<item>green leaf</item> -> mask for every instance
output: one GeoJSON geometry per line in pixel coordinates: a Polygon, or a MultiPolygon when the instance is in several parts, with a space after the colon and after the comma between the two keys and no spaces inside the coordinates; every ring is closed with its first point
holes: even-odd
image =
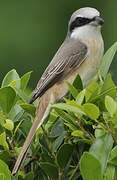
{"type": "Polygon", "coordinates": [[[9,150],[9,148],[8,144],[6,140],[6,133],[4,131],[1,135],[0,133],[0,145],[3,146],[5,150],[9,150]]]}
{"type": "Polygon", "coordinates": [[[5,128],[10,131],[13,131],[14,127],[14,124],[12,120],[8,119],[5,120],[4,128],[5,128]]]}
{"type": "Polygon", "coordinates": [[[10,85],[19,89],[20,87],[20,78],[18,74],[14,68],[13,70],[9,71],[4,78],[2,82],[2,86],[0,87],[5,87],[10,85]]]}
{"type": "Polygon", "coordinates": [[[5,164],[1,159],[0,162],[0,180],[11,180],[11,174],[9,169],[7,165],[8,164],[5,164]]]}
{"type": "Polygon", "coordinates": [[[66,135],[66,131],[63,131],[61,135],[56,138],[54,142],[53,140],[52,148],[52,152],[56,152],[57,150],[63,142],[64,139],[66,135]]]}
{"type": "MultiPolygon", "coordinates": [[[[22,120],[22,121],[21,125],[19,122],[20,126],[20,128],[19,126],[21,133],[22,131],[23,135],[27,136],[28,133],[32,125],[31,117],[29,116],[25,113],[21,120],[22,120]]],[[[16,126],[16,128],[17,128],[17,127],[16,126]]]]}
{"type": "Polygon", "coordinates": [[[21,77],[21,89],[24,90],[25,90],[30,79],[30,78],[32,71],[31,71],[29,72],[28,72],[21,77]]]}
{"type": "Polygon", "coordinates": [[[115,102],[113,98],[109,96],[106,96],[105,99],[105,106],[108,112],[109,112],[112,118],[115,113],[116,113],[117,109],[117,102],[115,102]]]}
{"type": "Polygon", "coordinates": [[[47,175],[48,176],[49,176],[51,180],[58,180],[58,169],[55,165],[48,162],[41,162],[40,165],[41,167],[47,175]]]}
{"type": "Polygon", "coordinates": [[[53,138],[55,138],[59,136],[65,131],[63,121],[62,122],[59,118],[59,120],[55,122],[54,126],[52,128],[49,136],[53,138]]]}
{"type": "Polygon", "coordinates": [[[4,175],[2,174],[0,174],[0,180],[4,180],[4,175]]]}
{"type": "Polygon", "coordinates": [[[6,117],[6,115],[2,112],[4,111],[0,111],[0,125],[3,126],[4,126],[5,121],[6,117]]]}
{"type": "Polygon", "coordinates": [[[58,151],[57,156],[57,160],[58,164],[60,167],[60,168],[64,169],[68,162],[73,152],[73,146],[69,144],[63,144],[58,151]]]}
{"type": "Polygon", "coordinates": [[[84,112],[92,119],[94,120],[98,118],[100,114],[99,108],[94,104],[90,103],[87,103],[83,105],[84,112]]]}
{"type": "Polygon", "coordinates": [[[9,113],[9,118],[13,120],[14,121],[16,119],[18,119],[20,113],[23,111],[19,104],[15,104],[12,108],[10,112],[9,113]]]}
{"type": "Polygon", "coordinates": [[[105,133],[103,129],[99,128],[98,130],[98,127],[95,131],[95,136],[96,138],[100,138],[101,136],[105,135],[105,133]]]}
{"type": "Polygon", "coordinates": [[[96,98],[94,97],[98,94],[99,84],[97,82],[93,81],[90,83],[89,84],[86,88],[85,99],[86,97],[86,102],[90,100],[91,99],[96,98]]]}
{"type": "Polygon", "coordinates": [[[83,103],[85,95],[86,90],[85,89],[83,90],[78,94],[76,98],[76,102],[81,105],[83,103]]]}
{"type": "Polygon", "coordinates": [[[29,101],[29,97],[30,96],[26,95],[26,93],[23,93],[25,92],[20,89],[14,88],[17,94],[21,99],[22,100],[27,103],[29,101]]]}
{"type": "Polygon", "coordinates": [[[42,149],[41,156],[41,161],[43,162],[47,162],[54,163],[54,159],[50,152],[47,150],[49,149],[47,149],[43,146],[40,148],[42,149]]]}
{"type": "Polygon", "coordinates": [[[31,170],[31,172],[27,173],[25,176],[24,180],[33,180],[34,178],[34,174],[31,170]]]}
{"type": "Polygon", "coordinates": [[[91,154],[87,152],[83,153],[83,154],[80,160],[80,168],[81,174],[83,178],[83,180],[95,180],[93,179],[98,180],[102,180],[103,178],[102,179],[101,165],[98,159],[96,158],[91,154]]]}
{"type": "Polygon", "coordinates": [[[107,51],[103,57],[102,62],[100,66],[100,70],[101,76],[105,79],[107,74],[112,61],[117,50],[117,42],[115,42],[107,51]]]}
{"type": "MultiPolygon", "coordinates": [[[[116,127],[117,129],[117,111],[116,111],[113,116],[113,117],[110,118],[110,115],[109,117],[107,120],[107,121],[111,121],[113,124],[115,129],[116,127]]],[[[109,115],[111,114],[107,114],[109,115]]]]}
{"type": "Polygon", "coordinates": [[[80,114],[78,113],[84,114],[83,110],[82,112],[82,107],[81,106],[77,104],[77,107],[73,105],[71,105],[64,103],[58,103],[53,105],[52,106],[52,107],[60,109],[65,110],[69,112],[69,111],[77,114],[77,113],[80,114]]]}
{"type": "Polygon", "coordinates": [[[72,132],[71,135],[75,137],[85,138],[84,137],[84,133],[80,130],[76,130],[72,132]]]}
{"type": "Polygon", "coordinates": [[[110,154],[109,163],[110,163],[117,166],[117,146],[115,146],[112,150],[110,154]]]}
{"type": "Polygon", "coordinates": [[[65,125],[67,126],[73,131],[77,129],[77,125],[75,119],[75,117],[73,117],[69,114],[60,109],[56,109],[56,111],[59,117],[61,117],[64,122],[65,125]]]}
{"type": "Polygon", "coordinates": [[[34,106],[31,104],[24,103],[20,104],[20,105],[23,109],[34,117],[35,117],[35,114],[36,110],[35,106],[34,106]]]}
{"type": "Polygon", "coordinates": [[[20,154],[22,147],[15,147],[14,149],[16,157],[17,156],[20,154]]]}
{"type": "Polygon", "coordinates": [[[16,95],[16,94],[13,88],[9,87],[3,87],[5,88],[1,88],[0,91],[0,105],[2,109],[5,113],[9,113],[9,112],[13,106],[16,95]]]}
{"type": "Polygon", "coordinates": [[[1,152],[0,150],[0,160],[4,161],[8,166],[10,163],[10,161],[9,161],[13,156],[14,155],[10,152],[6,150],[2,150],[1,152]]]}
{"type": "Polygon", "coordinates": [[[108,74],[105,80],[101,90],[101,96],[109,95],[110,96],[114,98],[116,97],[116,87],[112,79],[111,74],[108,74]]]}
{"type": "Polygon", "coordinates": [[[53,110],[49,113],[51,114],[49,115],[47,123],[46,122],[44,129],[45,127],[45,129],[47,132],[49,128],[50,129],[56,121],[58,117],[57,112],[56,114],[55,110],[53,110]]]}
{"type": "Polygon", "coordinates": [[[80,74],[78,74],[75,79],[73,83],[73,85],[76,89],[80,91],[81,90],[83,90],[83,84],[81,79],[79,75],[80,74]]]}
{"type": "Polygon", "coordinates": [[[67,83],[69,90],[69,91],[74,98],[75,99],[78,93],[78,90],[72,85],[68,82],[67,83]]]}
{"type": "Polygon", "coordinates": [[[108,165],[104,176],[104,180],[116,180],[115,177],[115,169],[116,171],[115,166],[111,165],[108,165]]]}
{"type": "Polygon", "coordinates": [[[106,134],[102,136],[101,136],[95,140],[94,144],[91,145],[93,146],[91,146],[89,151],[91,155],[92,154],[94,156],[100,161],[102,173],[104,173],[105,170],[107,166],[107,164],[109,157],[113,144],[113,140],[111,135],[110,134],[106,134]]]}

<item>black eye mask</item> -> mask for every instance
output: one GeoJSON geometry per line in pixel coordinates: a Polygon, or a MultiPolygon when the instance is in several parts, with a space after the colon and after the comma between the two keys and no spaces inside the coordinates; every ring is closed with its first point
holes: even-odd
{"type": "Polygon", "coordinates": [[[93,21],[94,21],[94,18],[90,19],[88,18],[78,17],[71,23],[70,28],[70,32],[71,32],[77,27],[78,27],[88,24],[93,21]]]}

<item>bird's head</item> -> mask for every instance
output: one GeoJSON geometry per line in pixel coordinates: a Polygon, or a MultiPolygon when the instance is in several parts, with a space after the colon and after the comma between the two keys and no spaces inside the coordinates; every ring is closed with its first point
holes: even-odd
{"type": "Polygon", "coordinates": [[[100,32],[101,26],[103,25],[104,21],[100,16],[100,12],[97,9],[89,7],[84,7],[86,8],[82,8],[74,12],[71,17],[68,25],[68,34],[72,37],[76,37],[81,35],[79,34],[88,35],[88,33],[92,33],[98,31],[100,32]]]}

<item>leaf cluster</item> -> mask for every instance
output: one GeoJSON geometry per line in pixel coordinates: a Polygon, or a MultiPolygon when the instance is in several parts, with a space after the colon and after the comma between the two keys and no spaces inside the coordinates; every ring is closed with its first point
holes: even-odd
{"type": "Polygon", "coordinates": [[[69,91],[67,96],[61,102],[51,105],[51,111],[49,116],[42,126],[42,127],[37,130],[34,140],[28,152],[26,159],[17,175],[14,178],[11,173],[14,164],[21,149],[23,143],[33,122],[37,102],[33,105],[28,104],[31,94],[28,84],[32,72],[29,72],[20,77],[14,69],[8,72],[4,78],[0,90],[0,179],[11,180],[68,180],[112,180],[117,180],[117,87],[112,78],[110,73],[108,73],[109,68],[117,48],[117,43],[115,43],[104,55],[99,71],[97,74],[87,87],[83,87],[82,81],[78,75],[72,85],[68,83],[69,91]]]}

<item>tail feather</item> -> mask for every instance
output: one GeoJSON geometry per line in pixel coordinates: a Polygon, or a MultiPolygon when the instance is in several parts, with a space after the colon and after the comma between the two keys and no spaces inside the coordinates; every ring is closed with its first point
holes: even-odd
{"type": "Polygon", "coordinates": [[[26,139],[20,153],[13,169],[12,174],[15,175],[19,169],[23,160],[25,159],[27,151],[32,141],[34,136],[37,129],[38,128],[40,127],[45,119],[48,115],[50,110],[50,103],[54,102],[53,98],[52,98],[51,94],[47,93],[46,93],[41,97],[40,101],[39,106],[37,109],[36,116],[32,126],[26,139]]]}

